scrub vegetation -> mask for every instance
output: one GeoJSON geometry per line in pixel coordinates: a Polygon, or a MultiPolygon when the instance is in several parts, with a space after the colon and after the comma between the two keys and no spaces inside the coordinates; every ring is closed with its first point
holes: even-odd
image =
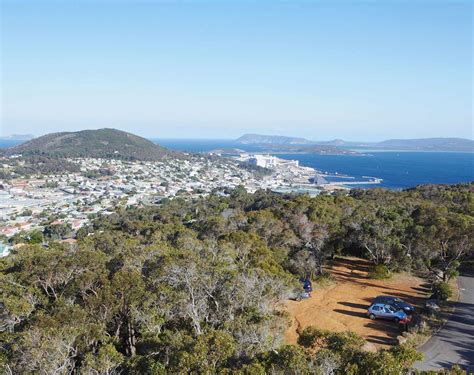
{"type": "Polygon", "coordinates": [[[458,267],[473,257],[474,201],[474,184],[450,186],[425,186],[401,192],[378,189],[352,191],[348,194],[324,195],[313,198],[303,195],[281,195],[264,191],[249,194],[242,189],[235,189],[226,196],[215,194],[197,200],[167,199],[158,206],[118,209],[115,213],[98,217],[93,224],[79,230],[76,245],[68,245],[50,240],[47,247],[38,243],[25,243],[0,260],[0,286],[2,293],[0,324],[1,330],[0,363],[6,373],[148,374],[177,373],[274,374],[403,374],[420,356],[412,347],[403,345],[374,353],[363,351],[363,340],[354,334],[323,332],[313,328],[305,328],[297,345],[282,345],[282,338],[290,320],[277,306],[289,298],[300,277],[316,278],[324,274],[327,263],[337,255],[352,255],[366,258],[373,264],[375,273],[409,271],[425,275],[439,285],[456,276],[458,267]]]}

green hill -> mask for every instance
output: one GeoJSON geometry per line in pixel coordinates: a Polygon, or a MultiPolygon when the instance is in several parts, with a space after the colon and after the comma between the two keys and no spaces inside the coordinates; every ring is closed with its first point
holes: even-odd
{"type": "Polygon", "coordinates": [[[39,137],[14,147],[7,149],[7,154],[40,155],[71,157],[81,157],[110,158],[128,160],[142,160],[146,161],[159,160],[171,152],[164,148],[144,138],[122,131],[114,129],[101,129],[97,130],[86,130],[75,132],[67,132],[53,133],[39,137]]]}

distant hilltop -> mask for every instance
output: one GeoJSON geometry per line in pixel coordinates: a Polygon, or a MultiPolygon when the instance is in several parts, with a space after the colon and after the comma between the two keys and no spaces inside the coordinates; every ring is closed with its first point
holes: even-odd
{"type": "Polygon", "coordinates": [[[472,140],[461,138],[427,138],[423,139],[392,139],[377,143],[377,147],[392,149],[416,150],[429,151],[457,151],[474,152],[474,141],[472,140]]]}
{"type": "Polygon", "coordinates": [[[241,144],[249,144],[265,146],[278,146],[282,148],[297,146],[309,146],[316,148],[319,146],[331,146],[335,150],[341,150],[351,148],[365,148],[385,150],[425,151],[445,151],[474,152],[474,141],[469,139],[459,138],[431,138],[409,139],[391,139],[380,142],[352,142],[339,139],[328,141],[312,141],[304,138],[281,136],[262,135],[254,134],[246,134],[235,141],[241,144]]]}
{"type": "Polygon", "coordinates": [[[6,154],[41,155],[52,156],[75,157],[112,158],[116,159],[149,161],[154,160],[159,160],[171,152],[164,148],[146,139],[130,133],[114,129],[100,129],[98,130],[86,130],[75,132],[67,132],[53,133],[42,136],[5,150],[6,154]]]}
{"type": "Polygon", "coordinates": [[[303,138],[280,136],[263,135],[255,134],[246,134],[235,140],[239,143],[244,144],[262,144],[285,145],[296,145],[313,144],[316,143],[303,138]]]}

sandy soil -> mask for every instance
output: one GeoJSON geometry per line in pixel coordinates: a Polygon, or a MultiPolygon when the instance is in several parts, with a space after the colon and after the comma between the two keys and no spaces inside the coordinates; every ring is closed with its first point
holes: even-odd
{"type": "Polygon", "coordinates": [[[373,298],[380,294],[397,296],[420,308],[428,291],[422,279],[410,275],[402,274],[396,276],[390,280],[372,280],[367,277],[371,264],[364,260],[356,258],[345,258],[338,260],[330,270],[336,281],[333,285],[320,289],[315,287],[311,298],[299,302],[295,301],[288,301],[286,307],[293,321],[291,327],[285,332],[285,342],[289,344],[296,344],[298,333],[306,327],[312,325],[322,329],[334,331],[353,331],[366,339],[372,348],[386,347],[396,343],[396,338],[400,333],[398,325],[392,322],[379,320],[371,321],[366,316],[366,312],[373,298]]]}

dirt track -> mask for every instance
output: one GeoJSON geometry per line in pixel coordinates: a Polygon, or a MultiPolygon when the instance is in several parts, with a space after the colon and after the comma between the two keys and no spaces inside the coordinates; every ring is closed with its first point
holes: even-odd
{"type": "Polygon", "coordinates": [[[366,311],[374,297],[381,294],[397,296],[416,306],[422,304],[422,298],[426,296],[427,290],[423,284],[423,280],[409,275],[398,275],[389,281],[369,279],[367,275],[371,265],[365,260],[354,258],[348,259],[339,259],[330,270],[336,281],[333,285],[321,289],[315,288],[311,298],[300,302],[292,301],[287,302],[287,309],[294,322],[285,334],[285,342],[291,344],[296,343],[299,331],[310,325],[323,329],[334,331],[352,331],[362,336],[376,348],[389,346],[394,344],[399,333],[398,325],[391,322],[378,320],[372,321],[366,317],[366,311]]]}

